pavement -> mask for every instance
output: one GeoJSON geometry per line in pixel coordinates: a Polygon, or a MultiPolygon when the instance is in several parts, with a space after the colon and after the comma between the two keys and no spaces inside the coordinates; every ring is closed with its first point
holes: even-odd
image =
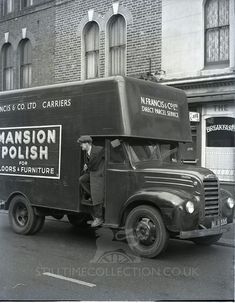
{"type": "Polygon", "coordinates": [[[235,232],[235,220],[234,218],[233,222],[230,227],[230,230],[226,232],[224,232],[221,238],[216,244],[217,245],[232,247],[235,247],[235,242],[234,238],[235,232]]]}

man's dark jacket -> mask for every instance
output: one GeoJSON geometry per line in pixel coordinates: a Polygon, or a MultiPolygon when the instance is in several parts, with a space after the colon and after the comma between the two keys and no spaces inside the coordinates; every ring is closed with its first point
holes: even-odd
{"type": "Polygon", "coordinates": [[[88,167],[88,171],[90,174],[90,180],[91,196],[93,204],[93,205],[97,205],[98,204],[103,203],[104,197],[104,156],[105,158],[104,152],[104,148],[100,146],[98,146],[92,145],[89,161],[87,162],[86,163],[88,167]]]}
{"type": "Polygon", "coordinates": [[[99,168],[101,162],[104,161],[104,148],[100,146],[98,146],[92,145],[91,151],[90,155],[89,160],[87,163],[88,169],[90,171],[97,171],[99,168]]]}

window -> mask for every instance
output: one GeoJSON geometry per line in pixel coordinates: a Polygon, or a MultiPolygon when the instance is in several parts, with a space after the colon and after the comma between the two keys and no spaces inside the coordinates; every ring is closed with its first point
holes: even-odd
{"type": "Polygon", "coordinates": [[[5,15],[11,13],[13,10],[13,0],[3,0],[3,15],[5,15]]]}
{"type": "Polygon", "coordinates": [[[109,162],[112,163],[117,163],[122,164],[126,162],[126,158],[123,144],[118,140],[120,139],[116,139],[116,140],[111,141],[110,148],[110,157],[109,162]]]}
{"type": "Polygon", "coordinates": [[[206,120],[206,146],[211,147],[235,147],[235,139],[234,135],[235,131],[235,119],[231,117],[214,117],[206,120]]]}
{"type": "Polygon", "coordinates": [[[3,58],[2,56],[3,62],[3,90],[9,90],[13,89],[13,54],[12,47],[10,43],[8,43],[3,46],[2,50],[3,58]]]}
{"type": "Polygon", "coordinates": [[[33,5],[33,0],[21,0],[21,9],[24,9],[25,8],[33,5]]]}
{"type": "Polygon", "coordinates": [[[20,87],[22,88],[26,88],[31,86],[32,80],[32,49],[30,41],[27,39],[25,39],[21,41],[20,46],[20,87]]]}
{"type": "Polygon", "coordinates": [[[86,25],[84,33],[85,47],[85,62],[86,77],[87,79],[92,78],[97,78],[99,75],[99,28],[96,22],[90,22],[86,25]]]}
{"type": "Polygon", "coordinates": [[[205,128],[206,136],[205,159],[205,166],[214,172],[218,176],[220,181],[235,182],[235,143],[234,137],[235,129],[235,118],[226,116],[219,117],[215,117],[206,118],[206,130],[205,128]]]}
{"type": "Polygon", "coordinates": [[[162,163],[177,163],[179,160],[179,147],[177,143],[158,143],[154,140],[155,141],[151,141],[143,140],[144,141],[136,140],[138,141],[132,140],[129,144],[129,148],[131,159],[133,163],[137,164],[144,161],[158,161],[162,163]]]}
{"type": "Polygon", "coordinates": [[[229,64],[229,0],[207,0],[205,8],[205,65],[218,64],[229,64]]]}
{"type": "Polygon", "coordinates": [[[163,144],[159,144],[161,154],[161,158],[164,163],[177,163],[179,160],[179,148],[177,144],[175,143],[161,143],[163,144]]]}
{"type": "Polygon", "coordinates": [[[120,15],[115,15],[110,19],[109,28],[109,74],[112,75],[125,74],[126,64],[126,23],[124,17],[120,15]]]}
{"type": "Polygon", "coordinates": [[[197,149],[198,143],[197,132],[197,128],[195,125],[191,125],[192,142],[182,143],[180,145],[182,154],[182,158],[184,162],[184,163],[188,163],[195,164],[197,163],[199,159],[197,157],[197,149]]]}

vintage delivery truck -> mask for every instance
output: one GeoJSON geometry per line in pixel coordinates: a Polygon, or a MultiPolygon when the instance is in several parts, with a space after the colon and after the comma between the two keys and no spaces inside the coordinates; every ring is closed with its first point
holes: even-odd
{"type": "Polygon", "coordinates": [[[223,232],[233,220],[234,202],[231,197],[221,196],[219,182],[215,174],[205,168],[184,165],[180,153],[179,145],[191,141],[187,102],[185,92],[158,84],[132,78],[118,76],[107,78],[60,84],[35,88],[10,91],[0,93],[0,207],[8,210],[10,223],[15,232],[21,234],[34,234],[42,228],[46,216],[54,216],[58,219],[67,214],[70,224],[85,226],[90,212],[90,205],[82,200],[78,180],[82,172],[84,158],[77,140],[80,135],[90,135],[93,139],[93,144],[105,147],[104,194],[104,227],[125,230],[127,242],[136,254],[146,257],[154,257],[164,250],[170,237],[191,240],[199,244],[211,244],[219,240],[223,232]]]}

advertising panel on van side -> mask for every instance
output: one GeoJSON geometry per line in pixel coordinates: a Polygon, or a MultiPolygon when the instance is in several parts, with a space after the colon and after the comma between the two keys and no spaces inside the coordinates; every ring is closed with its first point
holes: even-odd
{"type": "Polygon", "coordinates": [[[59,179],[60,177],[61,140],[61,133],[62,125],[47,125],[45,126],[33,126],[2,128],[0,128],[0,175],[6,175],[32,177],[45,178],[59,179]]]}

